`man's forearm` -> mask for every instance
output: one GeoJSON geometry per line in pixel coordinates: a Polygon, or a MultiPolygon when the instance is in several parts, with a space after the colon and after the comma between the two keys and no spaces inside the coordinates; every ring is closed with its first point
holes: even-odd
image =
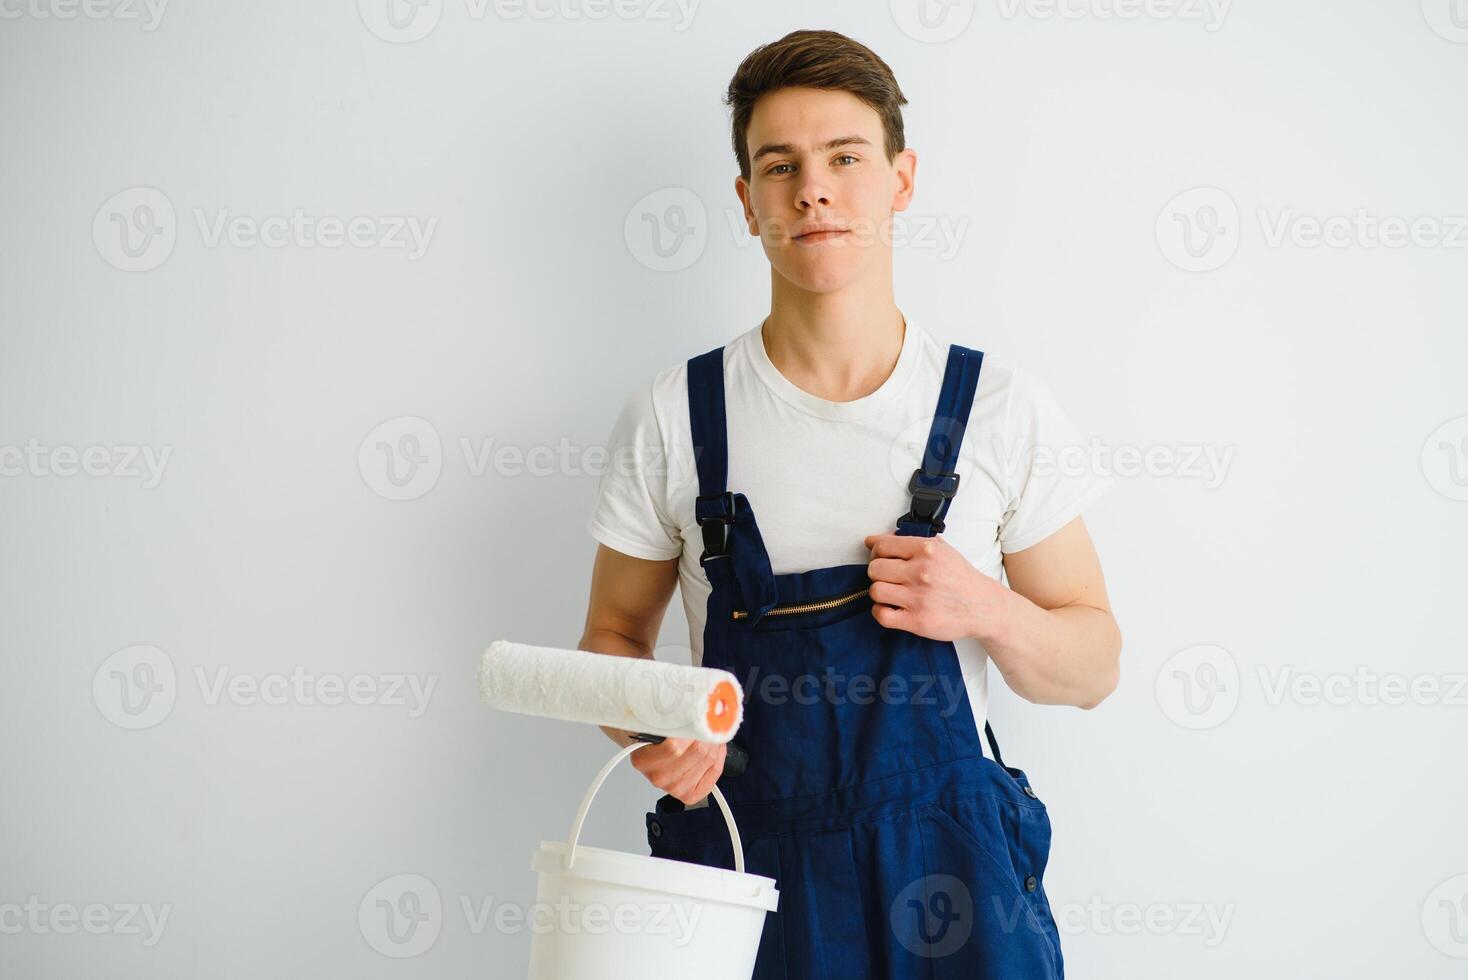
{"type": "Polygon", "coordinates": [[[1005,614],[974,629],[973,634],[980,640],[1013,691],[1032,703],[1073,705],[1088,709],[1096,706],[1115,689],[1119,680],[1120,630],[1112,614],[1102,608],[1078,604],[1047,610],[1017,592],[1009,590],[1005,614]]]}

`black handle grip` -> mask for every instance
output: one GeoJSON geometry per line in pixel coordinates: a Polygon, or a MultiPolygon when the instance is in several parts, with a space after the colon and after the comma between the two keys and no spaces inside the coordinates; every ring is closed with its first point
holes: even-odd
{"type": "Polygon", "coordinates": [[[726,757],[723,769],[723,775],[738,776],[745,772],[749,758],[747,750],[731,741],[726,743],[726,757]]]}
{"type": "MultiPolygon", "coordinates": [[[[726,743],[726,755],[722,775],[736,776],[740,775],[746,771],[749,757],[746,749],[732,741],[726,743]]],[[[628,733],[632,739],[653,744],[657,744],[665,741],[663,736],[644,733],[628,733]]]]}

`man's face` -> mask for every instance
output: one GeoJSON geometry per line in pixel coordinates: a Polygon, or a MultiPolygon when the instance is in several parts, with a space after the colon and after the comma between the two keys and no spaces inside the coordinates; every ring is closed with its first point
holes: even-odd
{"type": "Polygon", "coordinates": [[[759,236],[773,269],[801,289],[829,293],[877,272],[890,275],[892,214],[909,206],[917,157],[911,149],[900,152],[890,164],[885,157],[883,124],[876,112],[851,93],[800,87],[781,89],[758,99],[747,132],[751,171],[749,179],[737,178],[736,185],[750,233],[759,236]],[[840,231],[807,234],[821,225],[834,225],[840,231]]]}

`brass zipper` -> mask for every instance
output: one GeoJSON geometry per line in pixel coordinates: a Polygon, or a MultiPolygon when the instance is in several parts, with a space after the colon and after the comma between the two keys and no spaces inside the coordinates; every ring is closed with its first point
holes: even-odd
{"type": "MultiPolygon", "coordinates": [[[[768,611],[766,615],[778,615],[822,611],[830,609],[868,594],[869,589],[865,588],[845,595],[807,603],[775,606],[768,611]]],[[[736,620],[748,617],[749,613],[744,610],[734,610],[731,617],[736,620]]]]}

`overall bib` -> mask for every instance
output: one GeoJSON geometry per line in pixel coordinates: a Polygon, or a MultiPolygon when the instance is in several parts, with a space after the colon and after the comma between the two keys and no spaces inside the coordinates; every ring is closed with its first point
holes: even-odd
{"type": "MultiPolygon", "coordinates": [[[[873,616],[866,562],[774,575],[748,498],[725,487],[728,465],[722,347],[688,360],[689,407],[699,484],[695,513],[705,541],[700,561],[710,583],[702,664],[734,673],[745,690],[744,718],[736,740],[750,753],[746,772],[718,780],[745,842],[746,871],[777,880],[780,907],[767,917],[753,978],[760,980],[1063,980],[1058,932],[1042,884],[1052,834],[1046,810],[1020,769],[1004,766],[991,726],[984,726],[993,759],[985,758],[954,645],[879,624],[873,616]]],[[[910,479],[911,509],[897,520],[897,534],[932,536],[939,533],[959,480],[953,470],[980,374],[982,352],[951,344],[935,416],[920,466],[910,479]]],[[[689,808],[666,794],[645,817],[651,855],[732,869],[732,845],[717,806],[689,808]]]]}

